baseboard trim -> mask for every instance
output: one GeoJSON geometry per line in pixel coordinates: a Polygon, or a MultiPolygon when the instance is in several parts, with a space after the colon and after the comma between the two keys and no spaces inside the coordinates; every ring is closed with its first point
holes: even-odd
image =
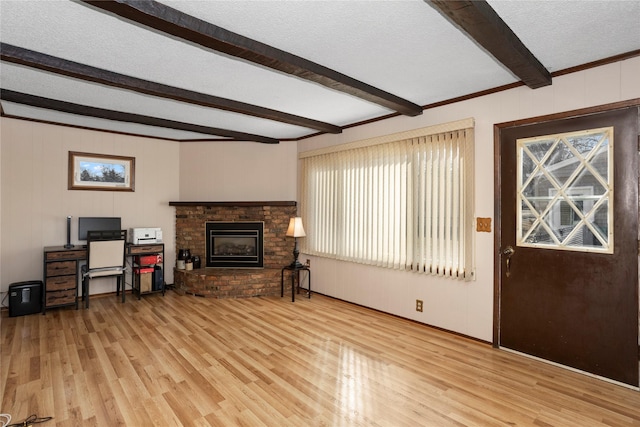
{"type": "Polygon", "coordinates": [[[447,329],[409,318],[377,309],[364,305],[356,303],[329,295],[321,293],[316,291],[311,291],[312,295],[316,294],[320,295],[339,301],[357,306],[390,316],[410,322],[418,324],[422,326],[443,332],[476,342],[484,344],[492,345],[492,342],[447,329]]]}

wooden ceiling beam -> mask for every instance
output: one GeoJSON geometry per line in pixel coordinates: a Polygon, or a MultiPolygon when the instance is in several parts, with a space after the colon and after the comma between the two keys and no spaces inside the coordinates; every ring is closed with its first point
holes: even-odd
{"type": "Polygon", "coordinates": [[[133,91],[140,93],[178,101],[232,112],[308,128],[334,134],[341,133],[342,129],[338,126],[270,109],[210,95],[153,82],[117,73],[33,51],[4,43],[0,43],[0,60],[87,81],[133,91]]]}
{"type": "Polygon", "coordinates": [[[152,0],[80,0],[100,10],[109,12],[137,23],[216,51],[268,68],[285,73],[323,85],[329,88],[349,94],[409,116],[416,116],[422,114],[422,108],[416,104],[316,63],[217,26],[152,0]]]}
{"type": "Polygon", "coordinates": [[[435,9],[478,44],[509,70],[518,78],[529,87],[533,89],[549,85],[553,82],[549,72],[521,41],[485,0],[423,0],[435,9]]]}
{"type": "Polygon", "coordinates": [[[279,140],[263,136],[223,129],[204,126],[130,113],[121,112],[51,99],[9,90],[4,89],[0,90],[0,99],[5,101],[78,115],[116,121],[134,123],[151,126],[193,132],[204,134],[220,136],[242,141],[252,141],[270,144],[278,144],[279,140]]]}

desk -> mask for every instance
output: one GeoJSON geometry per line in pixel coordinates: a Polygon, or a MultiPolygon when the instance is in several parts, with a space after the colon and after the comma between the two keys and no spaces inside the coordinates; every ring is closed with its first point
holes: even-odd
{"type": "Polygon", "coordinates": [[[281,297],[285,296],[284,295],[284,274],[286,270],[291,271],[291,276],[292,286],[291,284],[292,302],[296,301],[295,300],[295,292],[296,288],[295,283],[295,277],[298,276],[298,283],[297,290],[299,293],[300,285],[300,271],[308,271],[308,298],[312,297],[311,296],[311,272],[309,267],[305,265],[298,267],[289,265],[281,269],[281,297]]]}
{"type": "MultiPolygon", "coordinates": [[[[43,265],[44,283],[42,311],[44,315],[46,309],[74,305],[78,310],[78,290],[82,279],[79,279],[81,263],[87,261],[87,249],[79,244],[70,249],[63,246],[52,246],[44,247],[43,265]]],[[[125,250],[126,257],[131,258],[142,255],[161,254],[164,262],[164,244],[160,243],[135,245],[127,244],[125,250]]],[[[132,288],[138,292],[138,300],[144,292],[140,292],[139,285],[136,290],[135,273],[131,270],[132,288]]],[[[161,289],[164,296],[165,288],[163,279],[161,289]]],[[[123,283],[123,297],[125,285],[123,283]]],[[[148,292],[159,292],[161,290],[148,292]]]]}

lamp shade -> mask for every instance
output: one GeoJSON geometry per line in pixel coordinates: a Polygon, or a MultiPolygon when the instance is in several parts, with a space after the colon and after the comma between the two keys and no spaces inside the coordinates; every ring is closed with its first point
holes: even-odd
{"type": "Polygon", "coordinates": [[[306,235],[303,225],[301,217],[295,217],[290,219],[289,226],[285,236],[292,237],[305,237],[306,235]]]}

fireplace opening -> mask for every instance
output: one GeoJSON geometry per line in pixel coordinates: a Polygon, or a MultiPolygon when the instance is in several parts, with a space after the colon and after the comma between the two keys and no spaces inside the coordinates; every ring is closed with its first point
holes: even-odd
{"type": "Polygon", "coordinates": [[[264,222],[234,222],[212,221],[206,223],[205,237],[206,243],[206,267],[231,268],[263,268],[264,255],[263,246],[264,222]]]}

